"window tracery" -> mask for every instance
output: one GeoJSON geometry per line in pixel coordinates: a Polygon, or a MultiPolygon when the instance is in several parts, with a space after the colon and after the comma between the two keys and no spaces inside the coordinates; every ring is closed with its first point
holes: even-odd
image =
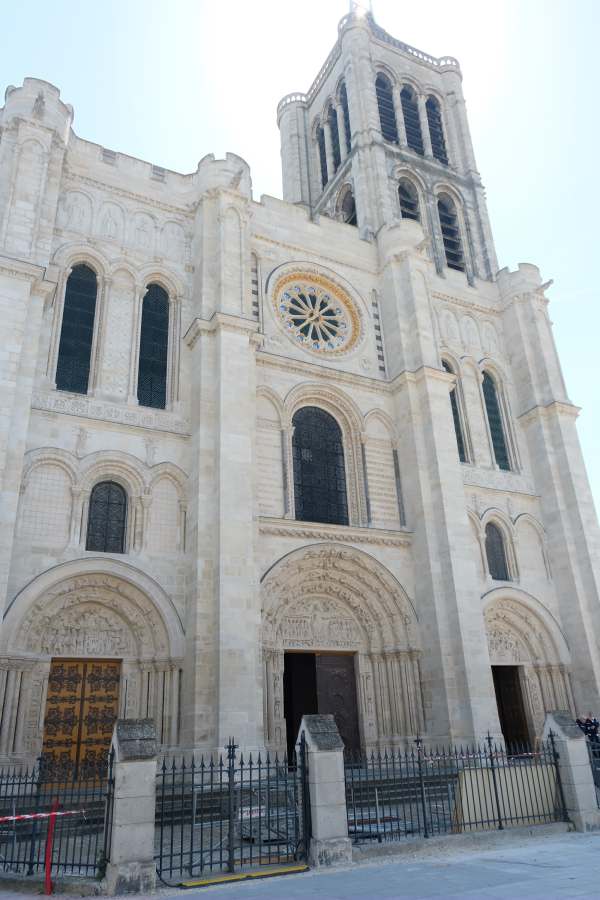
{"type": "Polygon", "coordinates": [[[124,553],[127,509],[127,495],[122,486],[112,481],[103,481],[95,485],[91,493],[89,506],[86,545],[86,550],[111,553],[124,553]]]}
{"type": "Polygon", "coordinates": [[[295,516],[297,520],[344,525],[349,525],[344,452],[341,430],[334,417],[320,407],[302,407],[293,417],[293,434],[292,445],[294,482],[295,516]]]}

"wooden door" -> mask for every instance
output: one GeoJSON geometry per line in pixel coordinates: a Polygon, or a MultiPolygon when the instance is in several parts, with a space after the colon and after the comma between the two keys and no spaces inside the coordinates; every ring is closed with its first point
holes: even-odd
{"type": "Polygon", "coordinates": [[[523,745],[528,745],[530,741],[519,674],[519,666],[492,666],[494,685],[501,728],[508,750],[513,749],[517,750],[523,745]]]}
{"type": "Polygon", "coordinates": [[[111,660],[54,659],[51,663],[48,685],[42,754],[52,770],[61,772],[70,777],[84,778],[99,770],[106,762],[118,708],[121,661],[111,660]]]}
{"type": "Polygon", "coordinates": [[[333,714],[346,749],[352,752],[359,752],[360,746],[354,656],[349,654],[317,654],[316,659],[316,676],[318,712],[322,714],[333,714]]]}

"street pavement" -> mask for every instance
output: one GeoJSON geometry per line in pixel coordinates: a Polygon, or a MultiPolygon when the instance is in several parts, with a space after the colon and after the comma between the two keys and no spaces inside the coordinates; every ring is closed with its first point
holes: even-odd
{"type": "Polygon", "coordinates": [[[462,852],[445,846],[436,857],[427,854],[421,858],[398,856],[375,862],[371,861],[341,869],[317,870],[303,874],[185,891],[165,891],[160,893],[160,900],[249,900],[290,900],[294,898],[316,898],[328,900],[409,898],[413,900],[468,898],[483,900],[556,900],[564,898],[600,898],[600,834],[587,835],[571,833],[556,836],[525,838],[493,850],[462,852]]]}

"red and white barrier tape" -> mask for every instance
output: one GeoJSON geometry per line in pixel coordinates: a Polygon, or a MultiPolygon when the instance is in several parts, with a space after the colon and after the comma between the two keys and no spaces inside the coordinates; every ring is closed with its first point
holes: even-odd
{"type": "Polygon", "coordinates": [[[0,817],[0,824],[8,822],[12,822],[28,820],[41,819],[53,817],[66,816],[80,814],[84,814],[86,810],[74,810],[72,811],[60,811],[44,813],[24,814],[9,816],[4,816],[0,817]]]}

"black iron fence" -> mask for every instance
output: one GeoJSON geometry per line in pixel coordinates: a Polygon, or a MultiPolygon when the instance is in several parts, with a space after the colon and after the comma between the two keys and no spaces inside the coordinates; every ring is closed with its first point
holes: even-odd
{"type": "Polygon", "coordinates": [[[414,749],[407,751],[391,750],[353,757],[345,756],[345,777],[349,835],[356,842],[367,840],[395,840],[411,836],[428,836],[563,821],[567,818],[554,738],[552,735],[534,751],[526,747],[513,747],[511,752],[495,744],[490,736],[481,746],[426,748],[421,739],[416,739],[414,749]]]}
{"type": "Polygon", "coordinates": [[[158,876],[165,884],[174,884],[213,872],[233,872],[240,869],[306,859],[310,820],[305,742],[303,737],[296,759],[262,754],[236,757],[237,747],[232,739],[228,744],[226,757],[196,759],[183,757],[164,761],[159,768],[157,779],[155,860],[158,876]]]}
{"type": "Polygon", "coordinates": [[[600,808],[600,739],[592,740],[586,737],[586,741],[596,792],[596,798],[598,807],[600,808]]]}
{"type": "Polygon", "coordinates": [[[32,875],[44,873],[47,863],[53,875],[77,875],[102,877],[110,850],[113,797],[113,756],[105,764],[86,768],[85,774],[75,778],[68,770],[49,765],[41,758],[33,768],[11,767],[0,769],[0,872],[32,875]]]}

